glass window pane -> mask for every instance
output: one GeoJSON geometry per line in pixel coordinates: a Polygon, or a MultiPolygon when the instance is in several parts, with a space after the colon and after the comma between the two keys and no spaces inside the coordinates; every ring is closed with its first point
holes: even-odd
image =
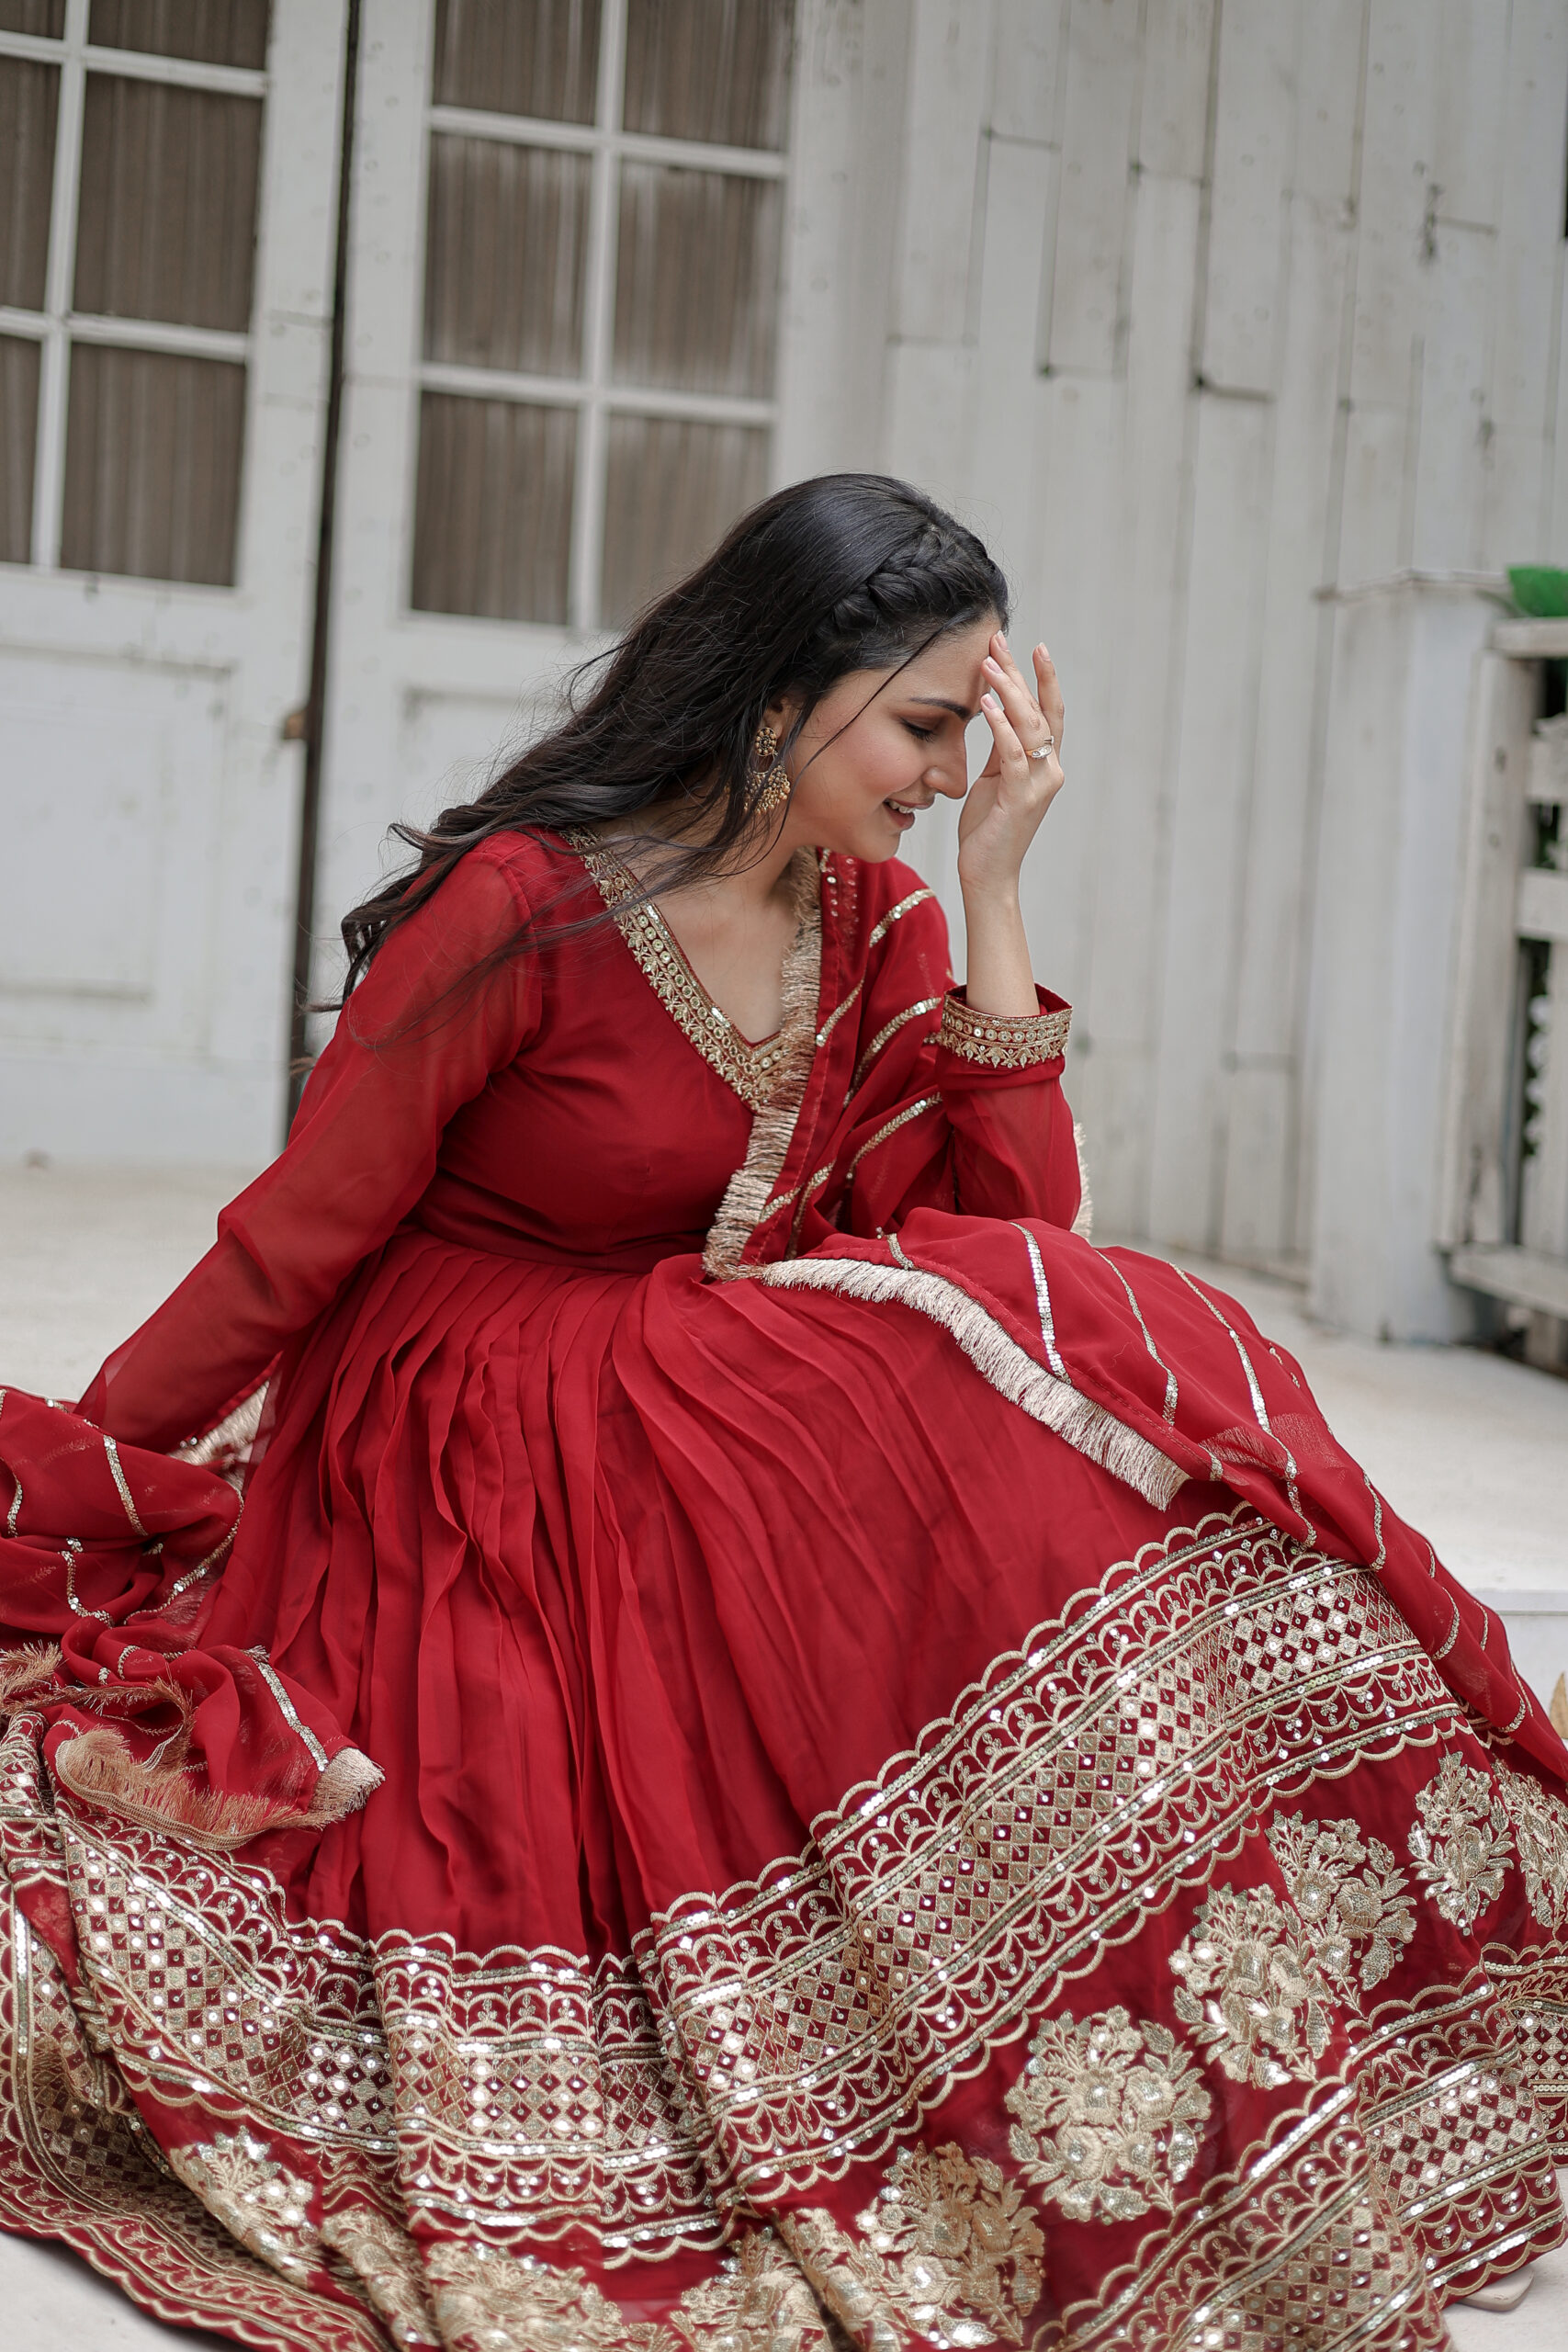
{"type": "Polygon", "coordinates": [[[737,516],[765,493],[770,435],[763,429],[680,420],[614,416],[609,421],[601,618],[606,627],[623,627],[655,594],[669,587],[710,551],[737,516]]]}
{"type": "Polygon", "coordinates": [[[628,0],[624,126],[629,130],[781,151],[786,140],[793,12],[792,0],[628,0]]]}
{"type": "Polygon", "coordinates": [[[418,610],[559,624],[567,619],[571,512],[577,426],[576,411],[425,392],[422,401],[412,603],[418,610]]]}
{"type": "Polygon", "coordinates": [[[581,367],[583,289],[591,159],[499,141],[441,136],[431,141],[425,280],[425,356],[432,360],[539,373],[576,375],[581,367]]]}
{"type": "Polygon", "coordinates": [[[92,0],[89,39],[94,44],[248,68],[263,68],[266,59],[269,0],[92,0]]]}
{"type": "Polygon", "coordinates": [[[261,100],[93,74],[86,84],[74,304],[81,312],[244,330],[251,313],[261,118],[261,100]]]}
{"type": "Polygon", "coordinates": [[[58,101],[59,68],[32,62],[0,58],[0,304],[39,310],[44,301],[58,101]]]}
{"type": "Polygon", "coordinates": [[[0,562],[23,563],[29,561],[40,356],[39,344],[16,338],[0,338],[0,562]]]}
{"type": "Polygon", "coordinates": [[[615,379],[636,385],[765,396],[773,390],[783,207],[783,183],[630,162],[622,164],[614,357],[615,379]]]}
{"type": "Polygon", "coordinates": [[[213,584],[231,584],[234,573],[246,370],[242,366],[179,356],[75,344],[71,349],[62,562],[64,568],[213,584]]]}
{"type": "Polygon", "coordinates": [[[0,30],[19,32],[43,38],[59,39],[63,33],[64,0],[0,0],[0,30]]]}
{"type": "Polygon", "coordinates": [[[436,0],[433,102],[549,119],[588,123],[594,119],[600,28],[600,0],[436,0]]]}

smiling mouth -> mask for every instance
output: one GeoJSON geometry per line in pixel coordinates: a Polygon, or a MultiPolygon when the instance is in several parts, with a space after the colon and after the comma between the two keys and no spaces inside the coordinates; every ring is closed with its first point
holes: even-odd
{"type": "Polygon", "coordinates": [[[900,815],[914,816],[931,805],[931,803],[908,803],[888,796],[884,804],[900,815]]]}

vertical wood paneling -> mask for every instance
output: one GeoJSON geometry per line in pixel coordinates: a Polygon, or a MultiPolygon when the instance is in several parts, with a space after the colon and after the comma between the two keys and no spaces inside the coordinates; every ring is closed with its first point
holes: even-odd
{"type": "MultiPolygon", "coordinates": [[[[1122,585],[1118,528],[1123,481],[1125,394],[1117,379],[1059,377],[1045,384],[1040,415],[1044,451],[1040,478],[1039,550],[1030,635],[1043,637],[1059,668],[1066,703],[1065,750],[1071,783],[1054,808],[1038,851],[1024,870],[1024,910],[1038,971],[1075,1001],[1082,1001],[1092,953],[1090,888],[1096,831],[1095,797],[1111,769],[1115,702],[1126,685],[1126,671],[1120,650],[1122,585]]],[[[1029,606],[1027,572],[1021,595],[1021,622],[1029,606]]]]}
{"type": "Polygon", "coordinates": [[[63,32],[65,0],[0,0],[0,29],[58,40],[63,32]]]}
{"type": "Polygon", "coordinates": [[[1029,527],[1035,503],[1039,381],[1033,367],[1036,327],[1035,290],[1041,284],[1047,239],[1054,216],[1058,155],[1047,147],[993,137],[989,140],[986,176],[985,237],[980,273],[977,340],[983,362],[976,372],[970,496],[976,524],[1020,589],[1032,571],[1036,555],[1029,527]]]}
{"type": "Polygon", "coordinates": [[[713,548],[729,525],[765,491],[768,435],[748,427],[654,418],[618,416],[610,420],[603,569],[604,616],[609,627],[624,626],[648,600],[673,583],[713,548]]]}
{"type": "Polygon", "coordinates": [[[1061,176],[1049,317],[1043,347],[1051,368],[1109,375],[1119,366],[1123,325],[1122,308],[1131,166],[1140,94],[1142,0],[1070,0],[1061,176]]]}
{"type": "Polygon", "coordinates": [[[981,131],[990,88],[987,15],[954,0],[915,0],[909,75],[900,264],[897,269],[894,333],[905,339],[956,343],[968,332],[972,268],[976,257],[975,210],[981,131]]]}
{"type": "Polygon", "coordinates": [[[426,392],[422,398],[411,599],[413,609],[558,624],[566,618],[572,471],[577,428],[576,411],[426,392]]]}
{"type": "Polygon", "coordinates": [[[764,397],[773,390],[784,194],[782,182],[629,162],[621,164],[613,368],[617,382],[764,397]]]}
{"type": "Polygon", "coordinates": [[[1037,143],[1053,144],[1059,142],[1065,91],[1064,62],[1068,0],[994,0],[989,127],[999,136],[1037,143]]]}
{"type": "Polygon", "coordinates": [[[268,0],[92,0],[89,17],[89,39],[94,44],[254,69],[265,63],[269,13],[268,0]]]}
{"type": "Polygon", "coordinates": [[[1325,536],[1334,473],[1341,333],[1353,237],[1340,208],[1301,196],[1292,200],[1285,328],[1268,511],[1264,627],[1245,888],[1240,905],[1222,1238],[1225,1250],[1248,1258],[1290,1250],[1294,1241],[1301,1032],[1317,781],[1321,758],[1326,612],[1313,595],[1325,571],[1325,536]]]}
{"type": "Polygon", "coordinates": [[[1431,0],[1429,15],[1438,71],[1431,175],[1440,189],[1440,217],[1475,226],[1496,226],[1504,158],[1504,116],[1513,0],[1431,0]]]}
{"type": "Polygon", "coordinates": [[[233,582],[246,370],[225,362],[77,344],[72,351],[61,560],[66,569],[221,585],[233,582]]]}
{"type": "Polygon", "coordinates": [[[434,0],[433,92],[434,103],[583,123],[593,119],[599,58],[601,0],[532,0],[525,6],[497,0],[434,0]]]}
{"type": "Polygon", "coordinates": [[[1170,858],[1152,1154],[1150,1231],[1164,1241],[1212,1247],[1217,1242],[1224,1141],[1223,1062],[1229,1043],[1235,945],[1238,936],[1254,760],[1266,534],[1258,526],[1267,495],[1271,419],[1266,403],[1211,395],[1200,399],[1193,532],[1188,582],[1189,617],[1181,684],[1179,744],[1170,858]]]}
{"type": "Polygon", "coordinates": [[[1487,404],[1496,247],[1495,232],[1439,220],[1433,230],[1436,257],[1427,265],[1410,561],[1419,569],[1479,569],[1483,554],[1486,461],[1489,444],[1487,404]]]}
{"type": "Polygon", "coordinates": [[[1292,0],[1227,0],[1222,20],[1209,246],[1201,367],[1207,382],[1234,391],[1270,392],[1276,388],[1283,299],[1284,199],[1294,113],[1296,7],[1292,0]]]}
{"type": "Polygon", "coordinates": [[[578,375],[581,368],[590,158],[501,141],[441,135],[430,142],[425,271],[424,353],[428,359],[536,373],[578,375]]]}
{"type": "Polygon", "coordinates": [[[1568,15],[1557,0],[1513,0],[1504,106],[1493,360],[1488,414],[1494,435],[1487,450],[1483,560],[1489,568],[1562,551],[1568,541],[1549,524],[1550,442],[1562,243],[1543,232],[1562,200],[1568,133],[1568,15]]]}
{"type": "Polygon", "coordinates": [[[1143,44],[1144,53],[1137,154],[1142,172],[1198,181],[1205,165],[1216,0],[1146,0],[1143,44]]]}
{"type": "Polygon", "coordinates": [[[36,342],[0,337],[0,562],[27,563],[30,551],[39,372],[39,346],[36,342]]]}
{"type": "Polygon", "coordinates": [[[773,150],[783,148],[787,131],[793,0],[627,0],[623,125],[631,131],[773,150]]]}
{"type": "Polygon", "coordinates": [[[1175,662],[1185,617],[1185,578],[1196,403],[1190,386],[1196,264],[1201,233],[1201,192],[1195,182],[1145,174],[1136,189],[1122,481],[1111,536],[1116,580],[1110,601],[1117,644],[1105,757],[1077,770],[1094,820],[1091,931],[1081,1023],[1091,1044],[1074,1100],[1093,1146],[1091,1173],[1098,1215],[1108,1233],[1141,1231],[1147,1219],[1153,1072],[1169,851],[1170,798],[1175,781],[1175,662]]]}
{"type": "Polygon", "coordinates": [[[44,302],[59,87],[59,68],[29,61],[0,58],[0,303],[37,311],[44,302]]]}
{"type": "Polygon", "coordinates": [[[262,111],[261,100],[95,74],[87,76],[73,301],[80,311],[244,331],[251,316],[262,111]]]}

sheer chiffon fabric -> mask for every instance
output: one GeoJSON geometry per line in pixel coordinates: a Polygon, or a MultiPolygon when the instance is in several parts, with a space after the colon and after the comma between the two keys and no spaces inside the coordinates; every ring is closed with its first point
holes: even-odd
{"type": "Polygon", "coordinates": [[[1551,2154],[1568,2151],[1568,1757],[1511,1667],[1501,1625],[1449,1577],[1334,1442],[1294,1366],[1221,1293],[1081,1236],[1073,1125],[1059,1089],[1066,1009],[988,1023],[951,991],[940,913],[912,874],[833,859],[796,876],[801,918],[777,1039],[739,1038],[596,845],[511,842],[474,854],[378,959],[312,1077],[288,1152],[224,1214],[212,1252],[70,1412],[11,1393],[0,1405],[0,1458],[17,1491],[0,1567],[12,1714],[4,1747],[8,2030],[0,2074],[0,2210],[12,2226],[68,2237],[152,2309],[262,2345],[780,2351],[828,2345],[1439,2346],[1442,2303],[1563,2235],[1551,2154]],[[261,1420],[208,1464],[169,1460],[266,1381],[261,1420]],[[609,904],[618,920],[487,966],[524,917],[567,923],[609,904]]]}

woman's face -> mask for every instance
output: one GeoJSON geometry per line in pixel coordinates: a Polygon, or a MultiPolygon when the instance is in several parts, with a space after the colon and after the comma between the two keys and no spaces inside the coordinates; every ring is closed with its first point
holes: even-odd
{"type": "MultiPolygon", "coordinates": [[[[852,673],[832,686],[812,712],[785,756],[794,785],[779,839],[878,863],[895,854],[919,810],[931,807],[938,796],[962,800],[968,786],[965,727],[977,714],[986,682],[981,666],[998,621],[992,615],[943,636],[899,669],[852,673]]],[[[782,741],[794,719],[795,710],[783,703],[768,716],[782,741]]]]}

